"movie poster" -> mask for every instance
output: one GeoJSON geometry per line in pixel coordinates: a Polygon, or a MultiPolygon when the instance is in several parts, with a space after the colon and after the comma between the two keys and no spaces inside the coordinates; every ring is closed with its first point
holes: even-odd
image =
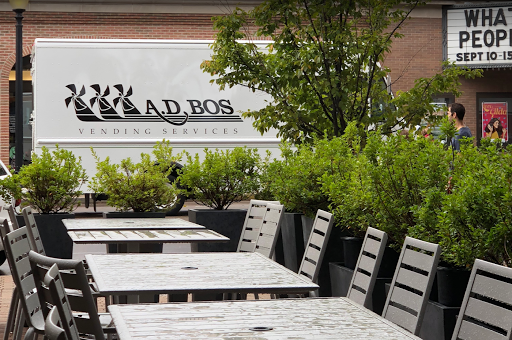
{"type": "Polygon", "coordinates": [[[508,111],[507,102],[482,102],[482,130],[483,128],[482,136],[485,138],[497,139],[501,139],[505,142],[508,141],[508,118],[507,113],[508,111]]]}

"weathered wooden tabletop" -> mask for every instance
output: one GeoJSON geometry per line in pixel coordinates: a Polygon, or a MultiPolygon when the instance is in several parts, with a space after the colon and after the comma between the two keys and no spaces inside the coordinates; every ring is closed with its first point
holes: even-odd
{"type": "Polygon", "coordinates": [[[300,339],[323,340],[332,339],[341,340],[346,339],[369,340],[407,340],[420,339],[367,309],[345,298],[308,298],[306,299],[293,299],[207,302],[129,305],[112,305],[108,307],[112,315],[120,340],[159,339],[241,339],[251,340],[262,339],[300,339]]]}
{"type": "Polygon", "coordinates": [[[140,230],[81,230],[67,231],[73,242],[80,244],[89,244],[130,243],[190,243],[213,242],[228,242],[228,238],[214,231],[206,229],[202,230],[187,229],[181,230],[174,229],[170,230],[158,229],[155,230],[144,229],[140,230]]]}
{"type": "Polygon", "coordinates": [[[107,219],[103,218],[97,219],[64,219],[63,222],[68,231],[77,230],[132,230],[149,229],[153,230],[158,229],[205,229],[205,227],[179,218],[138,218],[134,219],[116,218],[107,219]]]}
{"type": "Polygon", "coordinates": [[[258,253],[237,253],[219,252],[214,253],[156,254],[119,254],[99,255],[89,254],[85,256],[92,275],[100,293],[117,295],[198,293],[203,292],[220,293],[303,293],[318,289],[317,285],[258,253]]]}

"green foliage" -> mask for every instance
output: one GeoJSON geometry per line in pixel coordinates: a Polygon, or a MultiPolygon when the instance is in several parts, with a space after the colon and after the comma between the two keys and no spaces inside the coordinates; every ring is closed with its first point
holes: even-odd
{"type": "Polygon", "coordinates": [[[259,181],[259,174],[262,163],[261,157],[256,149],[237,147],[232,150],[217,150],[213,151],[205,149],[204,160],[201,160],[197,154],[193,157],[188,154],[186,164],[181,171],[179,178],[182,185],[187,188],[186,193],[188,196],[193,198],[195,202],[219,210],[227,209],[232,203],[246,199],[258,192],[260,186],[259,181]]]}
{"type": "Polygon", "coordinates": [[[321,189],[321,185],[319,180],[324,173],[329,170],[330,164],[318,154],[316,149],[307,144],[302,144],[294,148],[288,143],[282,143],[280,147],[282,155],[282,159],[275,159],[266,167],[262,177],[268,185],[268,189],[272,194],[273,198],[281,202],[288,211],[299,212],[311,217],[315,216],[318,209],[328,210],[328,199],[321,189]]]}
{"type": "Polygon", "coordinates": [[[334,138],[330,141],[326,139],[319,141],[317,148],[320,154],[330,162],[331,166],[331,171],[323,174],[321,178],[322,190],[328,197],[331,203],[329,207],[335,218],[335,225],[347,231],[354,236],[363,237],[368,226],[374,225],[373,212],[372,207],[369,203],[372,198],[369,191],[370,185],[366,167],[367,160],[364,154],[360,154],[361,146],[361,141],[358,135],[356,124],[350,123],[347,127],[346,133],[341,137],[334,138]]]}
{"type": "Polygon", "coordinates": [[[443,208],[438,217],[438,226],[439,242],[443,249],[444,260],[456,266],[470,267],[477,257],[481,259],[508,266],[512,265],[512,198],[511,194],[512,156],[512,149],[501,150],[495,143],[488,143],[479,149],[471,143],[467,143],[455,156],[453,170],[451,174],[451,193],[444,196],[442,202],[443,208]]]}
{"type": "Polygon", "coordinates": [[[212,59],[202,62],[201,69],[214,77],[211,82],[219,85],[221,89],[238,85],[269,94],[273,99],[261,110],[244,112],[244,116],[254,118],[254,125],[261,133],[275,127],[283,139],[293,142],[310,141],[313,136],[332,138],[343,134],[349,122],[356,121],[362,128],[361,132],[376,124],[383,124],[383,133],[390,133],[392,128],[415,125],[426,115],[436,110],[430,103],[433,94],[448,92],[458,95],[459,76],[473,77],[478,76],[480,71],[446,66],[442,73],[431,78],[419,79],[414,88],[393,99],[389,87],[381,80],[388,76],[390,69],[380,67],[386,54],[390,52],[393,40],[403,37],[399,31],[413,9],[425,2],[417,0],[356,0],[352,1],[314,0],[268,0],[248,12],[240,9],[214,19],[214,27],[217,31],[215,42],[211,45],[213,52],[212,59]],[[252,39],[255,37],[272,40],[265,51],[258,49],[256,44],[238,41],[252,39]]]}
{"type": "Polygon", "coordinates": [[[51,152],[43,146],[41,156],[33,153],[31,164],[23,166],[18,173],[4,179],[0,181],[0,194],[5,201],[9,201],[11,196],[17,199],[22,199],[22,205],[29,205],[41,213],[44,214],[64,212],[72,212],[79,204],[78,198],[82,193],[80,190],[81,185],[88,180],[81,163],[81,158],[76,158],[70,151],[57,147],[51,152]]]}
{"type": "Polygon", "coordinates": [[[91,147],[93,155],[96,160],[97,173],[91,180],[90,188],[96,192],[104,193],[108,195],[107,203],[120,211],[127,211],[131,209],[135,212],[147,212],[171,208],[176,204],[179,191],[175,185],[169,185],[168,178],[172,171],[174,163],[180,161],[181,155],[173,156],[169,141],[162,142],[157,142],[152,152],[155,159],[154,161],[149,154],[141,153],[141,159],[139,163],[133,163],[130,158],[123,159],[119,164],[111,164],[109,157],[102,161],[91,147]]]}

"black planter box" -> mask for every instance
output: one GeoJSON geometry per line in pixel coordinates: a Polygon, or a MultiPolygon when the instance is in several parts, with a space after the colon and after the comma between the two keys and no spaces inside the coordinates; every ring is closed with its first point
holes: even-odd
{"type": "MultiPolygon", "coordinates": [[[[333,296],[338,296],[343,297],[347,296],[348,291],[353,274],[353,269],[344,267],[342,263],[338,263],[330,262],[329,265],[332,290],[333,296]]],[[[372,297],[372,305],[371,310],[380,315],[382,314],[383,308],[387,297],[386,284],[390,284],[392,280],[392,277],[386,278],[381,278],[377,277],[372,297]]]]}
{"type": "MultiPolygon", "coordinates": [[[[47,256],[65,259],[71,259],[73,252],[73,242],[67,233],[67,230],[62,222],[63,219],[74,219],[75,215],[72,213],[44,214],[34,213],[33,215],[47,256]]],[[[25,226],[26,225],[22,215],[17,215],[16,218],[20,227],[25,226]]]]}
{"type": "Polygon", "coordinates": [[[202,209],[190,209],[188,212],[189,221],[204,226],[209,229],[219,233],[229,238],[230,242],[200,243],[198,245],[198,252],[236,252],[247,212],[247,209],[232,209],[224,210],[202,209]]]}
{"type": "Polygon", "coordinates": [[[283,220],[281,224],[281,232],[276,247],[276,261],[294,272],[298,272],[299,267],[301,263],[304,252],[304,242],[303,235],[302,214],[298,213],[284,213],[283,220]]]}

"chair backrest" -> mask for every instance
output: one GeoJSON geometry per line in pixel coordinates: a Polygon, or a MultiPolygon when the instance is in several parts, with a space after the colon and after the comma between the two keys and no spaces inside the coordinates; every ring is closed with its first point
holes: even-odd
{"type": "Polygon", "coordinates": [[[301,264],[299,268],[298,274],[309,278],[312,282],[316,283],[326,248],[327,243],[332,229],[334,220],[332,214],[319,209],[313,223],[312,229],[308,241],[301,264]]]}
{"type": "Polygon", "coordinates": [[[12,231],[12,229],[8,222],[9,221],[5,218],[0,218],[0,236],[2,240],[2,244],[6,235],[12,231]]]}
{"type": "Polygon", "coordinates": [[[369,227],[368,227],[359,256],[354,271],[348,292],[347,297],[356,302],[368,308],[370,308],[372,304],[372,296],[373,290],[384,252],[387,242],[387,235],[385,232],[369,227]]]}
{"type": "Polygon", "coordinates": [[[284,213],[284,206],[269,203],[266,207],[266,211],[264,216],[262,222],[259,234],[256,243],[255,251],[267,257],[272,258],[274,254],[274,251],[276,246],[281,224],[284,213]]]}
{"type": "Polygon", "coordinates": [[[56,305],[50,311],[45,321],[45,338],[49,340],[68,340],[65,330],[59,326],[61,323],[59,314],[56,305]]]}
{"type": "Polygon", "coordinates": [[[461,308],[459,312],[452,339],[484,340],[512,339],[512,268],[502,266],[477,259],[474,264],[461,308]]]}
{"type": "Polygon", "coordinates": [[[79,340],[79,334],[72,312],[57,264],[54,264],[47,272],[44,278],[44,285],[49,291],[49,296],[51,296],[51,302],[53,306],[46,319],[45,326],[45,334],[51,338],[58,339],[62,338],[62,332],[56,329],[60,325],[65,333],[65,338],[72,340],[79,340]],[[56,309],[58,312],[58,317],[54,314],[56,309]],[[48,325],[50,325],[50,329],[46,329],[48,325]]]}
{"type": "Polygon", "coordinates": [[[279,204],[278,201],[251,200],[249,206],[245,219],[238,245],[237,252],[254,252],[256,247],[256,243],[263,220],[263,218],[266,212],[266,207],[268,203],[279,204]]]}
{"type": "Polygon", "coordinates": [[[425,310],[432,286],[440,256],[440,249],[439,245],[423,241],[408,237],[406,237],[393,278],[384,308],[382,316],[387,319],[413,333],[418,335],[425,310]]]}
{"type": "Polygon", "coordinates": [[[72,311],[79,312],[80,316],[75,317],[76,325],[80,333],[93,334],[97,340],[105,338],[103,330],[95,303],[84,267],[83,262],[79,260],[62,259],[49,257],[30,250],[28,256],[40,301],[52,305],[54,304],[51,299],[45,291],[43,283],[47,273],[55,263],[58,266],[64,287],[68,290],[67,298],[68,298],[72,311]]]}
{"type": "Polygon", "coordinates": [[[44,332],[44,316],[39,297],[39,295],[35,293],[36,289],[36,285],[28,255],[31,249],[27,227],[22,227],[7,234],[4,239],[4,244],[5,250],[9,263],[13,280],[17,288],[20,299],[20,303],[27,322],[28,326],[33,329],[38,333],[44,332]]]}
{"type": "Polygon", "coordinates": [[[29,207],[22,208],[22,212],[25,222],[30,238],[31,245],[33,250],[41,254],[45,255],[45,251],[43,245],[37,226],[33,213],[32,209],[29,207]]]}
{"type": "Polygon", "coordinates": [[[20,227],[16,218],[16,213],[14,208],[12,205],[8,205],[3,208],[6,210],[7,210],[8,214],[12,227],[13,230],[17,229],[20,227]]]}

